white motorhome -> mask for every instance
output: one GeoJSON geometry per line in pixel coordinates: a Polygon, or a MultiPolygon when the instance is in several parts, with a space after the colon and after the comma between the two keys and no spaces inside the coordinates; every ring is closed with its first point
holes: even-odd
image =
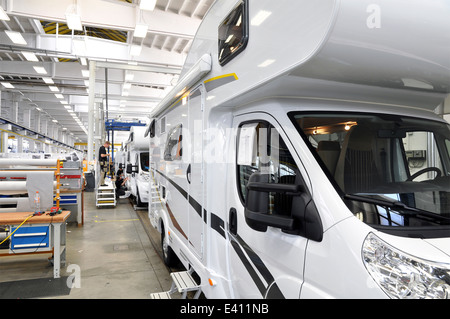
{"type": "Polygon", "coordinates": [[[131,195],[135,198],[137,206],[142,206],[148,203],[149,199],[149,144],[148,137],[145,137],[146,127],[134,126],[130,128],[130,132],[128,140],[124,143],[124,152],[126,167],[126,172],[124,175],[128,178],[126,185],[131,195]]]}
{"type": "Polygon", "coordinates": [[[450,32],[450,3],[441,1],[408,1],[376,0],[372,1],[332,0],[308,1],[222,0],[216,2],[205,17],[192,44],[179,82],[154,111],[150,128],[151,176],[157,199],[149,207],[149,219],[160,232],[166,263],[177,256],[186,268],[197,272],[204,296],[211,298],[449,298],[450,287],[450,126],[442,118],[444,101],[450,90],[450,32]]]}
{"type": "Polygon", "coordinates": [[[116,152],[114,156],[114,163],[115,175],[119,169],[125,169],[126,163],[126,159],[127,155],[125,151],[125,148],[124,143],[125,145],[124,141],[121,146],[116,152]]]}

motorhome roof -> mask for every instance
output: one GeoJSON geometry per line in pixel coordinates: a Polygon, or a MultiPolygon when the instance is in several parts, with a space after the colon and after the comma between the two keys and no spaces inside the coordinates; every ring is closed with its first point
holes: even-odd
{"type": "Polygon", "coordinates": [[[128,140],[126,141],[124,145],[132,145],[134,149],[144,150],[148,150],[149,148],[149,142],[148,137],[144,136],[146,129],[146,127],[138,127],[134,126],[130,128],[130,132],[128,140]]]}
{"type": "MultiPolygon", "coordinates": [[[[231,101],[250,100],[244,96],[258,91],[259,97],[283,95],[286,91],[285,84],[302,84],[298,94],[302,94],[319,80],[335,84],[335,93],[339,93],[339,88],[344,89],[346,97],[361,84],[373,88],[371,95],[373,102],[382,101],[387,103],[420,105],[414,102],[419,101],[428,109],[438,106],[450,91],[450,32],[442,32],[450,29],[450,2],[411,0],[406,7],[402,1],[380,0],[375,3],[347,0],[325,0],[320,2],[305,0],[293,1],[286,5],[279,1],[237,0],[222,0],[215,3],[202,21],[183,68],[181,80],[186,79],[204,54],[211,56],[211,71],[200,80],[211,85],[211,80],[233,73],[235,81],[229,81],[224,85],[210,86],[208,94],[215,95],[212,105],[232,105],[231,101]],[[248,21],[243,21],[249,25],[248,46],[226,65],[221,66],[218,61],[218,27],[231,10],[240,2],[248,3],[249,13],[248,21]],[[261,13],[266,12],[266,19],[262,22],[254,22],[261,13]],[[381,87],[391,90],[383,94],[381,87]],[[259,89],[269,87],[271,91],[259,89]]],[[[172,100],[180,91],[174,90],[169,94],[172,100]]],[[[188,87],[200,83],[196,78],[188,87]]],[[[322,91],[325,98],[329,98],[329,92],[322,91]]],[[[353,91],[356,96],[360,95],[358,91],[353,91]]],[[[319,89],[314,93],[320,95],[319,89]]]]}

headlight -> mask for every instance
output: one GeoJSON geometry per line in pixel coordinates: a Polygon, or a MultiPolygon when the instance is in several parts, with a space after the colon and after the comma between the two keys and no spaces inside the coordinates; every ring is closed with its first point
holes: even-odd
{"type": "Polygon", "coordinates": [[[388,296],[392,298],[405,298],[410,299],[415,298],[422,299],[426,298],[439,299],[450,299],[450,265],[434,263],[411,256],[391,246],[372,233],[370,233],[366,238],[363,244],[362,255],[365,266],[372,277],[388,296]]]}

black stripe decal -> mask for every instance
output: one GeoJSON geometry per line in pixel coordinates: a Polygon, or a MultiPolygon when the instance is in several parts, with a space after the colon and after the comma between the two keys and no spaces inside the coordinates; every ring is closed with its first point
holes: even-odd
{"type": "Polygon", "coordinates": [[[266,289],[265,285],[263,283],[254,269],[248,261],[244,253],[241,248],[241,247],[235,240],[231,240],[231,244],[239,258],[242,262],[261,294],[262,295],[264,296],[266,289]]]}
{"type": "MultiPolygon", "coordinates": [[[[258,276],[249,271],[250,275],[257,285],[263,297],[266,297],[268,293],[273,297],[276,296],[280,299],[284,299],[283,295],[276,283],[274,278],[264,263],[260,258],[246,242],[238,235],[234,237],[230,235],[244,250],[250,259],[251,263],[253,263],[264,279],[267,282],[268,286],[263,289],[260,289],[256,280],[260,280],[258,276]],[[270,289],[270,291],[267,290],[270,289]]],[[[239,257],[244,265],[249,263],[245,255],[241,255],[236,251],[239,257]],[[244,257],[245,259],[241,258],[244,257]]],[[[246,268],[250,267],[252,267],[249,264],[246,268]]],[[[254,272],[253,267],[252,270],[254,272]]]]}
{"type": "Polygon", "coordinates": [[[163,173],[158,170],[154,170],[168,181],[180,192],[183,197],[187,199],[188,197],[188,193],[180,186],[171,179],[169,178],[163,173]]]}
{"type": "Polygon", "coordinates": [[[221,218],[216,215],[212,213],[211,214],[211,228],[215,230],[217,232],[223,237],[225,238],[225,230],[224,232],[225,227],[224,222],[221,218]]]}
{"type": "MultiPolygon", "coordinates": [[[[270,272],[258,255],[250,248],[240,236],[233,236],[229,233],[229,237],[233,239],[230,242],[233,248],[251,277],[263,297],[269,297],[284,298],[284,297],[270,272]],[[250,263],[253,263],[268,285],[266,287],[255,270],[250,263]],[[245,253],[250,257],[250,262],[246,256],[245,253]]],[[[172,184],[190,204],[201,217],[202,206],[192,197],[180,186],[162,172],[154,170],[172,184]]],[[[218,216],[210,212],[211,218],[211,228],[215,230],[220,235],[225,239],[225,222],[218,216]]],[[[207,212],[204,208],[203,212],[204,222],[207,223],[207,212]]]]}
{"type": "MultiPolygon", "coordinates": [[[[201,218],[202,216],[202,208],[199,202],[197,202],[194,198],[190,196],[186,190],[185,190],[179,185],[169,178],[163,173],[157,170],[154,170],[158,173],[173,185],[180,193],[185,199],[187,199],[190,204],[201,218]]],[[[206,224],[207,218],[206,210],[205,209],[204,212],[203,218],[206,224]]]]}

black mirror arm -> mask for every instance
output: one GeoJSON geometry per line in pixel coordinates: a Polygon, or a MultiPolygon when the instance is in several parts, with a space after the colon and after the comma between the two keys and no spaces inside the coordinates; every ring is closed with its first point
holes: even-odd
{"type": "Polygon", "coordinates": [[[274,215],[262,214],[257,212],[253,212],[247,209],[246,208],[245,213],[246,218],[256,222],[261,223],[267,226],[270,226],[279,228],[287,230],[293,230],[294,228],[294,219],[289,217],[274,215]]]}

